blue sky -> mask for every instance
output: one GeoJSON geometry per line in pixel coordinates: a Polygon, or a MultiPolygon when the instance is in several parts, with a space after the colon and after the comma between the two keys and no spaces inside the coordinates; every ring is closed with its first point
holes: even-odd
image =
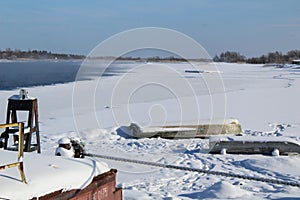
{"type": "Polygon", "coordinates": [[[35,49],[63,53],[87,54],[102,41],[115,34],[129,29],[141,27],[160,27],[173,29],[181,32],[193,38],[205,48],[212,57],[226,50],[237,51],[248,57],[261,55],[276,50],[284,53],[294,49],[300,49],[300,0],[294,0],[167,0],[153,0],[149,1],[135,0],[103,0],[99,1],[93,0],[86,1],[80,0],[23,0],[1,0],[0,5],[0,49],[3,50],[8,47],[13,49],[17,48],[22,50],[35,49]]]}

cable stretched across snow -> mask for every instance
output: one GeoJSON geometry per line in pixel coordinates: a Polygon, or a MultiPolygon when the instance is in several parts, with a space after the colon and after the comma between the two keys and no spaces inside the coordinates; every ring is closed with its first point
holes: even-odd
{"type": "Polygon", "coordinates": [[[215,171],[206,170],[202,169],[188,167],[173,165],[159,163],[146,161],[130,159],[118,157],[109,156],[96,154],[86,153],[85,156],[92,157],[96,157],[104,159],[114,160],[116,161],[133,163],[151,166],[164,168],[181,170],[186,171],[196,172],[200,173],[216,175],[216,176],[220,176],[236,178],[250,180],[275,184],[282,185],[298,187],[300,188],[300,183],[298,182],[286,181],[274,179],[257,177],[244,175],[237,174],[225,172],[215,171]]]}

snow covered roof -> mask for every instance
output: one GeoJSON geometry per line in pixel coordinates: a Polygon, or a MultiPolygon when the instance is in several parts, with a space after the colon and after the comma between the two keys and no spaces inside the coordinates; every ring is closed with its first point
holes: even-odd
{"type": "MultiPolygon", "coordinates": [[[[61,189],[65,190],[78,189],[82,189],[92,182],[92,179],[96,176],[110,170],[106,163],[96,161],[88,158],[82,159],[69,158],[63,157],[49,156],[33,153],[25,153],[24,158],[24,168],[27,184],[25,184],[21,181],[19,172],[16,167],[3,170],[0,171],[0,198],[15,199],[30,199],[34,197],[38,197],[61,189]]],[[[17,152],[0,150],[0,165],[16,162],[17,160],[17,152]]]]}

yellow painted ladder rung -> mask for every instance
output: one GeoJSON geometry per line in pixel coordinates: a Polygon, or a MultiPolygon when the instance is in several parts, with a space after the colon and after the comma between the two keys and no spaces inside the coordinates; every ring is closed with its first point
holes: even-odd
{"type": "Polygon", "coordinates": [[[19,139],[18,146],[19,144],[18,151],[18,162],[13,163],[0,166],[0,170],[5,170],[3,169],[14,167],[18,167],[21,177],[23,183],[27,183],[26,180],[24,171],[23,160],[24,142],[24,123],[22,122],[17,122],[19,123],[5,124],[0,124],[0,128],[4,128],[18,126],[19,128],[19,139]]]}

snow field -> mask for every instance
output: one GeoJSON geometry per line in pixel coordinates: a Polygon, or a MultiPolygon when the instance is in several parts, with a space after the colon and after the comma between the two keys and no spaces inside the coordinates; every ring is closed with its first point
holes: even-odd
{"type": "MultiPolygon", "coordinates": [[[[50,156],[54,154],[58,139],[65,136],[71,137],[79,135],[86,144],[87,151],[91,153],[164,163],[203,169],[228,172],[245,175],[291,181],[300,182],[300,176],[298,168],[300,161],[299,156],[229,155],[211,155],[207,153],[209,147],[207,139],[192,139],[170,140],[159,138],[132,139],[123,137],[117,131],[120,126],[128,126],[133,121],[143,126],[184,123],[196,123],[200,120],[211,119],[212,109],[225,108],[225,117],[221,113],[216,113],[215,118],[235,118],[239,120],[245,133],[252,136],[283,137],[299,141],[300,124],[299,119],[300,85],[299,72],[285,69],[264,68],[260,65],[234,64],[221,63],[218,69],[224,83],[225,93],[220,90],[216,90],[210,95],[206,88],[195,91],[196,97],[189,92],[179,90],[182,82],[177,80],[178,74],[172,72],[169,80],[178,91],[175,96],[164,87],[157,93],[157,87],[143,87],[131,95],[121,98],[122,94],[127,95],[126,90],[140,84],[143,77],[144,70],[138,70],[125,76],[107,77],[100,80],[96,90],[92,88],[95,84],[85,80],[80,83],[86,89],[82,99],[86,93],[92,93],[96,100],[94,105],[86,105],[77,110],[76,115],[77,121],[74,122],[72,105],[73,83],[50,86],[29,88],[29,94],[39,98],[41,139],[42,145],[42,155],[50,156]],[[217,100],[225,94],[226,102],[220,102],[216,108],[212,103],[212,95],[217,100]],[[120,83],[120,78],[123,86],[117,85],[122,92],[113,95],[115,84],[120,83]],[[280,130],[276,128],[278,124],[290,124],[284,129],[280,130]],[[194,105],[199,105],[199,111],[195,109],[194,105]],[[112,96],[119,97],[111,101],[112,96]]],[[[124,199],[264,199],[295,198],[300,196],[300,188],[225,177],[173,170],[107,160],[100,160],[107,162],[109,167],[118,169],[117,180],[118,184],[123,187],[124,199]]],[[[182,63],[178,64],[171,64],[166,64],[180,74],[180,78],[187,79],[194,88],[200,88],[205,85],[199,77],[184,74],[184,70],[189,69],[190,65],[182,63]]],[[[0,113],[5,113],[6,105],[6,99],[18,91],[3,91],[0,96],[0,113]]],[[[146,70],[148,80],[160,80],[161,76],[157,74],[159,69],[155,67],[146,70]]],[[[205,73],[206,78],[216,78],[212,73],[205,73]]],[[[6,120],[3,114],[1,122],[6,120]]],[[[209,64],[202,65],[209,68],[209,64]]]]}

